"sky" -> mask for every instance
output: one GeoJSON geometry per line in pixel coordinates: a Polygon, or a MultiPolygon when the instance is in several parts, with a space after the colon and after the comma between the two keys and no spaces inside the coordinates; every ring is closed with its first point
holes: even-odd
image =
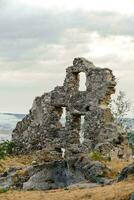
{"type": "Polygon", "coordinates": [[[84,57],[92,62],[98,67],[106,67],[111,68],[118,81],[118,85],[117,89],[123,90],[131,101],[133,104],[134,94],[133,90],[134,84],[134,4],[134,0],[93,0],[95,1],[87,0],[16,0],[0,0],[0,86],[0,112],[27,113],[29,110],[35,97],[51,90],[58,85],[62,85],[65,77],[65,69],[69,66],[71,66],[74,58],[77,57],[84,57]]]}

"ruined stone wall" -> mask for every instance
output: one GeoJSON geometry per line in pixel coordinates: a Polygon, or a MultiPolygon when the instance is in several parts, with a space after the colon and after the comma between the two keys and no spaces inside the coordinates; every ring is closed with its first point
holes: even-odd
{"type": "Polygon", "coordinates": [[[116,127],[112,121],[112,116],[109,108],[108,107],[111,95],[115,92],[115,78],[112,73],[111,69],[95,67],[92,62],[88,61],[83,58],[75,58],[73,62],[73,66],[66,68],[66,77],[63,86],[57,86],[53,91],[44,94],[40,97],[38,97],[34,100],[33,105],[29,113],[22,121],[18,123],[16,127],[13,131],[12,138],[16,145],[16,152],[29,152],[32,150],[36,150],[44,148],[48,148],[60,152],[61,148],[70,149],[71,152],[76,148],[77,150],[86,149],[91,150],[98,143],[106,141],[104,140],[109,140],[114,137],[116,131],[116,127]],[[84,72],[86,76],[86,91],[79,91],[79,73],[84,72]],[[60,120],[63,110],[64,106],[66,110],[65,123],[65,127],[61,124],[60,120]],[[83,144],[80,144],[80,131],[83,131],[84,135],[84,140],[83,144]],[[84,116],[84,123],[81,129],[81,117],[84,116]]]}

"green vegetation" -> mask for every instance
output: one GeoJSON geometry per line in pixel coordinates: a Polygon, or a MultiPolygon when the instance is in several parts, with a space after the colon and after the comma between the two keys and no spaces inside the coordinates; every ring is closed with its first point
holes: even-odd
{"type": "Polygon", "coordinates": [[[0,193],[4,193],[8,191],[8,189],[6,188],[0,188],[0,193]]]}
{"type": "Polygon", "coordinates": [[[132,154],[134,155],[134,131],[130,132],[128,132],[128,138],[129,144],[132,150],[132,154]]]}
{"type": "Polygon", "coordinates": [[[102,161],[103,159],[103,157],[99,151],[91,151],[89,155],[89,157],[93,160],[98,161],[102,161]]]}
{"type": "Polygon", "coordinates": [[[127,135],[129,144],[132,150],[133,156],[134,154],[134,131],[132,129],[131,125],[128,123],[126,123],[126,118],[128,114],[128,113],[131,109],[131,104],[130,102],[126,97],[125,93],[121,91],[119,91],[119,93],[116,98],[117,99],[113,99],[110,104],[111,111],[113,115],[115,123],[119,126],[118,127],[122,129],[126,135],[127,135]]]}
{"type": "Polygon", "coordinates": [[[6,158],[4,157],[10,154],[12,154],[14,147],[15,146],[13,142],[6,140],[7,141],[2,141],[4,142],[0,143],[0,160],[6,158]]]}
{"type": "Polygon", "coordinates": [[[100,151],[96,150],[92,151],[89,153],[89,156],[92,160],[97,161],[106,161],[104,162],[109,161],[110,162],[111,161],[111,157],[110,154],[107,156],[102,155],[100,151]]]}
{"type": "Polygon", "coordinates": [[[115,123],[126,131],[126,118],[131,108],[131,104],[129,100],[126,97],[125,93],[123,91],[119,91],[119,92],[116,98],[111,100],[110,106],[112,114],[113,114],[113,116],[115,123]]]}

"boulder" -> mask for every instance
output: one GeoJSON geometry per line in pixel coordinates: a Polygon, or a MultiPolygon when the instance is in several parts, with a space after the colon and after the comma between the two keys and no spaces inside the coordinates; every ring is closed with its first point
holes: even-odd
{"type": "Polygon", "coordinates": [[[111,180],[105,178],[105,175],[108,170],[105,165],[97,161],[92,161],[86,156],[81,156],[77,157],[72,157],[68,159],[57,160],[43,163],[41,164],[36,164],[36,163],[32,166],[25,167],[21,168],[13,168],[4,173],[0,175],[0,188],[8,188],[12,187],[16,189],[33,190],[42,190],[55,189],[67,187],[72,185],[82,183],[80,182],[90,183],[94,183],[93,185],[91,184],[84,186],[86,187],[90,187],[103,184],[110,184],[111,180]]]}
{"type": "Polygon", "coordinates": [[[78,184],[82,181],[89,181],[90,183],[103,184],[110,184],[111,180],[105,178],[105,174],[108,169],[102,163],[89,160],[87,157],[78,158],[74,157],[67,160],[62,160],[41,164],[43,165],[34,166],[31,170],[31,171],[37,169],[29,179],[28,181],[23,184],[23,189],[28,190],[34,189],[39,190],[43,190],[60,188],[67,187],[71,185],[78,184]]]}
{"type": "Polygon", "coordinates": [[[129,165],[122,170],[118,177],[118,181],[121,181],[125,179],[130,175],[134,175],[134,163],[133,163],[129,165]]]}
{"type": "Polygon", "coordinates": [[[131,195],[130,200],[134,200],[134,191],[131,195]]]}

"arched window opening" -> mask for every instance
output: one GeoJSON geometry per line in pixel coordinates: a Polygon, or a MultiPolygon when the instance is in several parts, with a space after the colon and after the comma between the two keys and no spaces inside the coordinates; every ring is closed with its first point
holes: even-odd
{"type": "Polygon", "coordinates": [[[63,128],[64,126],[65,128],[66,120],[66,107],[62,107],[62,114],[60,118],[60,122],[63,128]]]}
{"type": "Polygon", "coordinates": [[[86,91],[86,74],[84,72],[80,72],[79,75],[79,91],[86,91]]]}

